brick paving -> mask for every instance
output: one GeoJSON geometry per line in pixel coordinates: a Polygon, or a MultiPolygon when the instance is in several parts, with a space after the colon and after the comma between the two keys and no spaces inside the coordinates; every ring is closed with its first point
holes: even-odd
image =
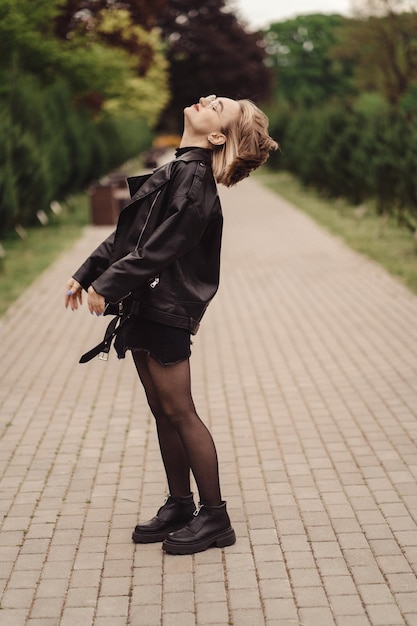
{"type": "Polygon", "coordinates": [[[65,312],[62,302],[66,278],[110,229],[93,227],[22,295],[1,322],[1,430],[0,459],[2,523],[0,537],[0,622],[2,626],[247,626],[417,626],[417,419],[417,298],[375,264],[354,253],[284,201],[250,179],[233,190],[222,191],[225,227],[221,288],[194,340],[192,362],[194,394],[198,410],[211,428],[218,447],[223,490],[238,538],[236,545],[191,556],[173,556],[162,553],[160,544],[136,546],[129,539],[134,524],[153,515],[167,493],[154,428],[130,359],[118,361],[113,351],[110,360],[78,365],[78,357],[101,338],[107,320],[94,318],[86,311],[65,312]]]}

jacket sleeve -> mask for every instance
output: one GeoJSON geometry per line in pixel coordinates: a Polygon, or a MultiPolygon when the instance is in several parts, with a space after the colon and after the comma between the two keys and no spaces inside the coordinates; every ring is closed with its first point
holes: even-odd
{"type": "Polygon", "coordinates": [[[171,198],[168,216],[156,229],[146,242],[142,248],[136,249],[111,265],[92,283],[93,288],[109,302],[118,302],[135,290],[193,248],[201,238],[205,225],[200,213],[188,195],[178,196],[171,198]]]}
{"type": "Polygon", "coordinates": [[[114,240],[115,234],[115,230],[110,236],[99,245],[80,267],[73,275],[73,278],[79,282],[86,291],[88,288],[94,280],[98,278],[109,266],[109,261],[114,240]]]}

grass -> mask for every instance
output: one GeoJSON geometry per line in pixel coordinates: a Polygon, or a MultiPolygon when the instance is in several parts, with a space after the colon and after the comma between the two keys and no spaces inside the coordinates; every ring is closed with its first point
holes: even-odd
{"type": "MultiPolygon", "coordinates": [[[[15,232],[0,242],[6,254],[4,258],[0,258],[0,317],[20,295],[37,277],[44,270],[63,252],[70,247],[80,236],[84,227],[90,223],[90,204],[88,192],[72,196],[67,202],[62,203],[62,212],[58,215],[51,214],[49,223],[45,226],[39,226],[26,229],[26,236],[23,240],[15,232]]],[[[143,169],[142,155],[133,158],[120,167],[117,171],[122,171],[127,175],[134,175],[143,169]]]]}
{"type": "Polygon", "coordinates": [[[87,194],[82,194],[73,197],[68,203],[62,205],[62,212],[58,215],[52,214],[48,225],[27,228],[25,237],[21,238],[15,232],[0,242],[6,255],[0,260],[0,315],[4,314],[8,308],[33,281],[44,270],[65,250],[73,244],[89,221],[88,198],[87,194]]]}
{"type": "Polygon", "coordinates": [[[263,169],[257,176],[258,180],[309,215],[317,222],[333,234],[341,238],[353,249],[368,256],[379,263],[389,272],[400,279],[410,290],[417,294],[417,240],[409,230],[403,227],[399,227],[393,217],[377,215],[371,204],[365,207],[355,207],[341,200],[330,200],[322,197],[315,191],[304,188],[296,178],[287,172],[273,172],[263,169]]]}

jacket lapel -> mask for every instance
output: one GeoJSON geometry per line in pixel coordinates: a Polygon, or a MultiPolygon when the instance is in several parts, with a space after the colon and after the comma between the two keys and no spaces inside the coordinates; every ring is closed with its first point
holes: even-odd
{"type": "Polygon", "coordinates": [[[171,176],[172,162],[164,165],[160,168],[156,170],[151,174],[127,178],[128,185],[131,196],[131,200],[130,204],[135,201],[139,200],[155,191],[169,180],[171,176]]]}
{"type": "Polygon", "coordinates": [[[127,178],[127,181],[129,189],[130,197],[132,198],[139,190],[152,174],[147,174],[145,175],[135,176],[127,178]]]}
{"type": "MultiPolygon", "coordinates": [[[[174,161],[171,161],[157,169],[153,173],[137,176],[127,178],[131,200],[127,206],[140,199],[152,193],[167,182],[171,177],[172,165],[174,161]]],[[[176,160],[191,161],[200,160],[211,164],[211,151],[204,149],[193,149],[177,158],[176,160]]]]}

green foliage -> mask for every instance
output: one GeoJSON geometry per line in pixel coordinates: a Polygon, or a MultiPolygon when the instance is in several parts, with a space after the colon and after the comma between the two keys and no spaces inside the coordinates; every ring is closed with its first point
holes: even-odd
{"type": "Polygon", "coordinates": [[[7,84],[10,80],[10,68],[18,66],[20,71],[36,76],[41,85],[46,86],[55,82],[57,76],[65,80],[70,89],[71,97],[81,101],[97,113],[103,107],[114,112],[131,113],[147,119],[150,124],[155,124],[168,99],[168,73],[160,36],[155,32],[148,32],[133,22],[127,11],[122,9],[100,10],[95,20],[70,32],[66,38],[60,38],[55,31],[65,0],[0,0],[0,84],[7,84]]]}
{"type": "Polygon", "coordinates": [[[66,79],[74,95],[80,96],[93,91],[106,96],[114,93],[117,81],[126,77],[127,64],[125,56],[120,52],[107,49],[92,42],[88,42],[85,37],[75,36],[67,41],[58,40],[54,32],[54,20],[58,15],[61,2],[57,0],[43,0],[39,3],[28,0],[0,0],[0,68],[7,80],[9,68],[18,65],[21,71],[35,75],[44,86],[54,81],[57,75],[66,79]]]}
{"type": "Polygon", "coordinates": [[[0,0],[0,131],[2,138],[0,149],[0,236],[19,224],[26,226],[36,223],[38,211],[48,212],[51,200],[65,198],[135,155],[150,143],[149,125],[155,124],[167,100],[167,64],[163,54],[160,36],[155,32],[149,32],[134,22],[132,16],[116,2],[109,11],[107,2],[94,3],[95,17],[89,14],[91,3],[75,8],[74,0],[0,0]],[[81,21],[66,13],[70,4],[81,21]],[[65,31],[65,15],[74,27],[65,31]],[[64,36],[58,34],[60,28],[64,36]]]}
{"type": "Polygon", "coordinates": [[[87,109],[71,104],[69,86],[61,80],[43,88],[33,76],[16,74],[6,97],[0,102],[0,131],[4,139],[0,152],[0,231],[2,235],[17,224],[28,225],[36,223],[38,210],[49,212],[50,201],[64,198],[69,194],[84,188],[87,184],[137,154],[150,143],[150,133],[146,122],[138,118],[104,115],[94,121],[87,109]]]}
{"type": "Polygon", "coordinates": [[[0,58],[1,67],[8,67],[17,53],[23,66],[34,69],[45,75],[59,57],[62,46],[55,38],[53,32],[54,20],[58,13],[60,2],[56,0],[38,0],[34,2],[27,0],[0,0],[0,58]]]}
{"type": "Polygon", "coordinates": [[[386,115],[389,111],[391,107],[384,97],[380,94],[375,92],[364,92],[358,95],[358,96],[353,104],[353,109],[357,112],[369,117],[373,116],[386,115]]]}
{"type": "Polygon", "coordinates": [[[285,168],[297,175],[306,186],[314,186],[321,194],[332,198],[343,197],[356,205],[373,200],[380,215],[390,213],[414,232],[417,227],[417,15],[404,0],[364,0],[364,13],[352,19],[320,15],[304,16],[273,25],[267,35],[270,63],[275,68],[278,83],[276,105],[268,110],[273,135],[281,143],[282,155],[271,155],[271,166],[285,168]]]}
{"type": "MultiPolygon", "coordinates": [[[[379,213],[390,213],[396,215],[399,221],[414,230],[417,226],[417,116],[407,116],[399,110],[383,107],[379,104],[379,114],[375,116],[374,111],[361,107],[352,111],[338,104],[308,111],[304,110],[290,114],[286,111],[271,120],[271,132],[281,142],[282,154],[279,165],[297,175],[305,185],[314,187],[327,197],[344,197],[356,205],[374,198],[379,213]]],[[[276,167],[277,163],[271,160],[271,164],[276,167]]]]}
{"type": "Polygon", "coordinates": [[[343,27],[338,45],[332,50],[333,57],[344,62],[350,62],[354,64],[355,83],[359,91],[374,91],[382,94],[393,106],[412,93],[417,82],[417,15],[415,1],[393,0],[365,0],[361,6],[361,13],[357,13],[355,19],[347,20],[343,27]]]}
{"type": "Polygon", "coordinates": [[[404,112],[408,114],[417,111],[417,81],[409,83],[408,89],[404,95],[399,99],[398,105],[404,112]]]}
{"type": "Polygon", "coordinates": [[[80,194],[72,197],[70,201],[62,204],[62,210],[59,216],[52,215],[47,227],[43,228],[29,227],[25,230],[26,236],[23,240],[12,233],[1,241],[5,254],[0,267],[0,317],[42,271],[80,236],[83,227],[88,223],[89,215],[89,204],[87,194],[80,194]]]}
{"type": "Polygon", "coordinates": [[[277,97],[299,107],[308,107],[332,101],[351,101],[365,93],[374,92],[383,96],[384,100],[393,105],[399,104],[407,113],[417,109],[417,14],[413,5],[402,0],[365,0],[361,5],[361,14],[357,13],[352,20],[338,15],[306,15],[272,25],[265,35],[267,44],[268,62],[275,72],[277,97]]]}
{"type": "Polygon", "coordinates": [[[114,97],[107,100],[104,105],[104,109],[113,113],[131,113],[144,117],[154,126],[158,120],[161,112],[167,103],[169,98],[167,89],[168,71],[168,63],[164,55],[162,46],[159,37],[153,32],[146,32],[144,28],[132,22],[132,19],[127,10],[103,11],[101,15],[101,21],[98,32],[109,35],[119,31],[124,42],[140,40],[142,44],[146,43],[152,50],[152,62],[144,75],[136,76],[134,70],[138,60],[130,56],[128,63],[132,70],[131,75],[124,81],[118,81],[118,88],[115,92],[114,97]]]}
{"type": "Polygon", "coordinates": [[[268,63],[273,69],[276,76],[276,93],[279,99],[287,101],[295,106],[312,106],[332,99],[346,97],[353,92],[351,80],[353,70],[351,61],[345,62],[334,58],[331,53],[339,38],[339,31],[347,19],[339,15],[312,14],[300,16],[290,20],[272,24],[265,35],[267,45],[268,63]]]}
{"type": "Polygon", "coordinates": [[[145,73],[140,76],[135,75],[134,70],[138,60],[131,56],[128,62],[132,70],[132,75],[124,81],[118,81],[118,87],[113,98],[108,99],[104,105],[104,109],[113,113],[132,113],[146,118],[154,126],[159,118],[161,112],[168,102],[169,97],[167,88],[168,72],[168,66],[159,37],[155,32],[146,32],[144,28],[134,23],[127,10],[111,11],[106,10],[101,13],[101,21],[97,32],[109,35],[117,33],[125,44],[131,41],[141,41],[142,45],[146,43],[152,51],[152,62],[145,73]]]}

